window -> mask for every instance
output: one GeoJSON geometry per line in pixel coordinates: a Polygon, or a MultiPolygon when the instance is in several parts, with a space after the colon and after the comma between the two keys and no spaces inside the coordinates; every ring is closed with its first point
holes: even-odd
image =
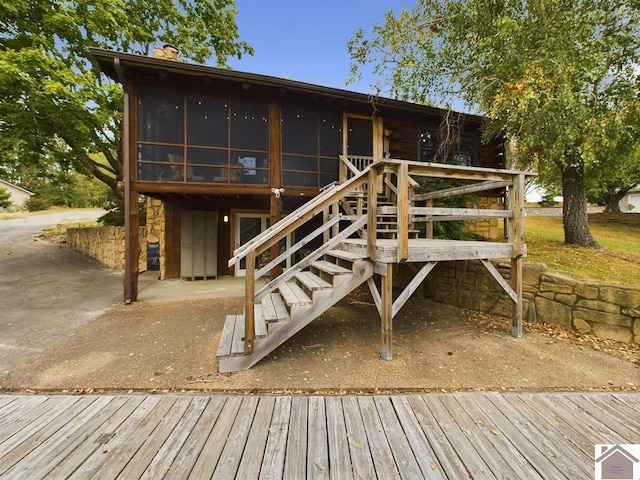
{"type": "Polygon", "coordinates": [[[419,149],[419,160],[423,162],[437,162],[436,156],[439,148],[439,139],[436,132],[428,130],[420,130],[419,149]]]}
{"type": "Polygon", "coordinates": [[[185,93],[180,91],[148,86],[139,86],[138,91],[137,127],[138,131],[138,180],[180,182],[251,184],[267,185],[269,181],[269,144],[268,105],[266,101],[258,100],[238,99],[202,93],[185,93]]]}
{"type": "Polygon", "coordinates": [[[477,164],[477,155],[475,137],[468,135],[461,135],[455,136],[453,141],[448,145],[441,145],[438,133],[433,129],[420,129],[419,134],[419,160],[423,162],[430,162],[445,163],[466,166],[472,166],[477,164]]]}
{"type": "Polygon", "coordinates": [[[453,163],[457,165],[470,166],[475,165],[475,145],[474,138],[470,136],[458,136],[454,142],[453,155],[453,163]]]}
{"type": "Polygon", "coordinates": [[[342,111],[318,110],[296,104],[284,104],[281,109],[282,147],[283,154],[282,159],[282,182],[284,186],[311,187],[318,188],[328,184],[338,179],[339,156],[342,152],[342,111]]]}

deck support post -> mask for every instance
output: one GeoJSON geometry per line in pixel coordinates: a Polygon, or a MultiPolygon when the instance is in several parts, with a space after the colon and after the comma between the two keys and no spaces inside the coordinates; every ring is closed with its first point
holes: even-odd
{"type": "Polygon", "coordinates": [[[254,348],[255,331],[254,314],[255,280],[255,268],[256,254],[254,249],[247,254],[246,259],[245,288],[245,301],[244,318],[245,322],[244,343],[244,353],[248,355],[252,353],[254,348]]]}
{"type": "Polygon", "coordinates": [[[511,270],[510,274],[512,287],[515,292],[516,299],[513,304],[512,327],[511,332],[513,337],[518,338],[522,337],[523,333],[522,328],[522,318],[523,314],[522,297],[522,256],[518,256],[511,259],[511,270]]]}
{"type": "Polygon", "coordinates": [[[377,182],[378,171],[374,168],[371,168],[368,175],[367,208],[367,255],[371,260],[375,260],[376,256],[377,223],[377,193],[376,189],[371,187],[377,182]]]}
{"type": "Polygon", "coordinates": [[[382,343],[381,358],[388,361],[392,360],[393,356],[392,331],[393,327],[393,300],[392,296],[393,278],[393,271],[392,264],[386,264],[386,273],[381,276],[382,303],[381,314],[381,329],[382,343]]]}
{"type": "Polygon", "coordinates": [[[407,162],[403,162],[398,165],[397,176],[397,187],[398,191],[397,198],[397,262],[402,263],[407,260],[409,253],[408,231],[409,223],[409,201],[408,192],[410,184],[409,180],[408,167],[407,162]]]}
{"type": "Polygon", "coordinates": [[[139,197],[138,192],[133,190],[131,185],[135,170],[135,165],[131,162],[130,149],[130,108],[129,85],[123,79],[119,59],[114,59],[115,67],[124,86],[123,137],[122,141],[124,194],[125,210],[125,260],[123,286],[124,302],[128,305],[137,300],[138,291],[139,259],[141,251],[139,236],[139,197]]]}
{"type": "Polygon", "coordinates": [[[514,175],[512,187],[509,191],[509,205],[511,210],[512,218],[509,230],[510,238],[513,243],[513,252],[511,262],[511,285],[515,293],[516,299],[514,300],[512,326],[512,337],[521,338],[522,334],[522,259],[526,252],[526,246],[524,240],[524,200],[525,178],[524,174],[514,175]]]}

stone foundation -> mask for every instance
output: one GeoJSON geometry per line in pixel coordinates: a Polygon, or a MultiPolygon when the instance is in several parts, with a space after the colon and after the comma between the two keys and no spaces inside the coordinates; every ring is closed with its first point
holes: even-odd
{"type": "MultiPolygon", "coordinates": [[[[108,268],[117,269],[124,269],[125,261],[125,240],[124,227],[108,226],[103,227],[83,228],[67,228],[67,244],[73,250],[87,257],[92,258],[108,268]]],[[[139,259],[139,270],[144,272],[147,268],[147,236],[145,227],[140,227],[139,233],[141,252],[139,259]]]]}
{"type": "Polygon", "coordinates": [[[147,236],[146,241],[150,243],[159,243],[160,270],[159,275],[161,279],[165,279],[165,243],[163,240],[165,237],[165,205],[163,201],[157,199],[147,198],[146,225],[147,236]]]}
{"type": "MultiPolygon", "coordinates": [[[[503,221],[495,218],[486,218],[465,222],[464,230],[473,233],[488,239],[496,239],[499,235],[499,222],[503,221]]],[[[495,197],[479,197],[477,204],[471,205],[468,208],[491,209],[499,209],[503,208],[500,204],[500,199],[495,197]]]]}
{"type": "MultiPolygon", "coordinates": [[[[544,264],[525,263],[523,267],[523,320],[530,322],[543,322],[585,334],[591,334],[617,341],[631,343],[640,343],[640,288],[592,280],[584,280],[549,272],[544,264]]],[[[501,316],[511,318],[513,303],[483,265],[478,261],[458,261],[454,262],[440,262],[425,282],[425,296],[439,302],[501,316]]],[[[504,278],[509,279],[510,270],[509,264],[501,263],[496,266],[504,278]]],[[[405,283],[411,272],[400,271],[400,284],[405,283]]]]}

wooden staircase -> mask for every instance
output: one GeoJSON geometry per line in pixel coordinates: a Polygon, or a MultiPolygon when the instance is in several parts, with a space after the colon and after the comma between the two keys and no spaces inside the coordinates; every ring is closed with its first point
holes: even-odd
{"type": "Polygon", "coordinates": [[[328,251],[322,259],[311,262],[307,269],[295,273],[292,279],[279,285],[275,291],[264,296],[259,303],[254,305],[255,339],[253,352],[245,354],[245,315],[227,315],[217,353],[220,373],[232,372],[249,368],[263,358],[373,275],[373,262],[359,255],[337,249],[328,251]]]}
{"type": "Polygon", "coordinates": [[[360,285],[367,282],[381,319],[382,359],[391,360],[393,347],[392,334],[393,318],[439,261],[479,259],[513,302],[512,334],[516,337],[522,336],[522,258],[526,253],[523,232],[523,195],[525,174],[519,172],[383,159],[370,164],[360,171],[346,157],[341,157],[341,183],[328,186],[315,197],[236,250],[228,263],[230,267],[244,259],[246,268],[244,310],[242,314],[227,315],[217,352],[220,373],[226,373],[250,368],[360,285]],[[507,222],[507,242],[477,242],[431,239],[429,225],[436,221],[500,218],[507,222]],[[447,208],[429,206],[433,199],[497,189],[509,186],[508,202],[503,209],[447,208]],[[256,260],[269,249],[275,250],[285,237],[321,215],[321,225],[259,269],[256,260]],[[479,183],[416,195],[413,188],[417,185],[411,175],[462,179],[479,183]],[[416,274],[397,298],[393,298],[393,264],[410,263],[416,274]],[[511,257],[510,281],[505,280],[489,260],[511,257]],[[415,223],[425,224],[425,237],[420,239],[415,223]],[[256,288],[256,279],[271,278],[262,288],[256,288]],[[293,265],[284,271],[279,267],[285,263],[293,265]],[[414,202],[427,202],[427,206],[415,206],[414,202]],[[373,282],[374,272],[381,282],[373,282]]]}
{"type": "Polygon", "coordinates": [[[364,228],[367,220],[365,215],[346,215],[338,208],[346,195],[363,188],[368,178],[368,167],[342,183],[329,186],[317,196],[235,251],[229,262],[229,266],[236,264],[242,258],[246,258],[245,305],[243,314],[227,316],[217,352],[220,373],[226,373],[249,368],[268,354],[372,276],[375,266],[366,256],[350,253],[340,249],[341,243],[364,228]],[[324,215],[322,225],[260,269],[256,269],[256,258],[283,238],[318,215],[324,215]],[[297,252],[313,244],[320,246],[296,263],[297,252]],[[271,279],[263,288],[256,289],[255,280],[269,275],[271,279]],[[280,273],[278,266],[288,258],[293,265],[280,273]]]}

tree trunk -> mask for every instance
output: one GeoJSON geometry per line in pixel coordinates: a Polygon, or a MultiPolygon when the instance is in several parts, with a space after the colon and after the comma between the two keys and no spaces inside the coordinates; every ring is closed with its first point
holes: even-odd
{"type": "Polygon", "coordinates": [[[608,187],[607,190],[602,193],[602,197],[605,202],[605,213],[621,213],[619,202],[629,191],[635,187],[635,184],[630,186],[622,187],[623,188],[613,187],[608,187]]]}
{"type": "Polygon", "coordinates": [[[563,222],[565,237],[565,244],[587,247],[599,248],[598,243],[593,239],[588,225],[586,191],[584,180],[584,167],[582,163],[579,163],[565,167],[562,172],[563,200],[563,222]]]}
{"type": "Polygon", "coordinates": [[[614,193],[614,195],[610,195],[606,191],[602,196],[605,203],[605,208],[604,213],[621,213],[619,205],[619,200],[614,193]]]}

